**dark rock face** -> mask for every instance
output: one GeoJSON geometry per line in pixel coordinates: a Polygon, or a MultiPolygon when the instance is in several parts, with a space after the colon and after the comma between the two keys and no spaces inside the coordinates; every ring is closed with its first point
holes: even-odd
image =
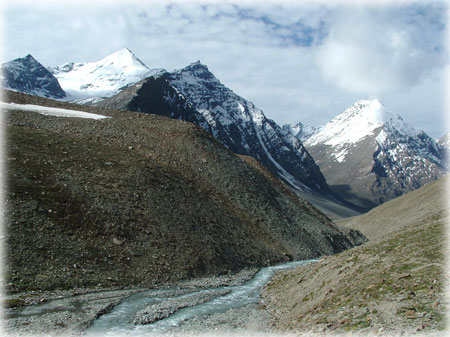
{"type": "Polygon", "coordinates": [[[219,82],[204,64],[197,62],[181,70],[170,73],[166,73],[156,78],[151,77],[98,104],[100,106],[157,114],[196,123],[209,132],[224,145],[235,153],[252,156],[281,178],[293,186],[305,190],[310,189],[324,193],[331,193],[319,168],[299,140],[290,134],[285,132],[273,121],[266,118],[262,111],[249,102],[236,94],[219,82]]]}
{"type": "Polygon", "coordinates": [[[206,129],[207,131],[212,132],[205,118],[196,111],[194,107],[187,102],[185,98],[176,91],[168,82],[163,75],[162,77],[151,77],[125,89],[116,95],[112,97],[95,104],[97,106],[140,112],[149,112],[155,114],[189,122],[199,125],[206,129]]]}
{"type": "Polygon", "coordinates": [[[335,253],[358,244],[365,238],[340,229],[318,210],[298,197],[276,179],[275,183],[222,145],[209,134],[194,124],[154,115],[88,107],[47,100],[10,91],[5,100],[21,104],[49,105],[107,115],[112,118],[97,120],[44,116],[34,113],[12,110],[8,111],[7,149],[9,158],[7,180],[8,186],[6,228],[8,235],[6,247],[8,265],[7,281],[12,291],[112,285],[119,286],[150,286],[189,278],[226,273],[248,267],[257,267],[294,259],[307,259],[335,253]]]}
{"type": "Polygon", "coordinates": [[[2,85],[5,88],[22,92],[43,97],[58,99],[66,97],[66,94],[59,84],[57,80],[50,71],[49,71],[30,55],[25,56],[27,57],[17,59],[3,64],[1,67],[2,85]]]}

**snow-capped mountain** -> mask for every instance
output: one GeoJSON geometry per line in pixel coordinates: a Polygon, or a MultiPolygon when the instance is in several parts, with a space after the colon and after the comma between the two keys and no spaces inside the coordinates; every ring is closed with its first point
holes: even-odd
{"type": "Polygon", "coordinates": [[[40,63],[30,54],[24,57],[16,59],[1,65],[1,83],[3,88],[22,92],[33,95],[56,99],[61,99],[67,96],[66,94],[59,84],[57,79],[40,63]]]}
{"type": "Polygon", "coordinates": [[[414,189],[443,176],[445,172],[444,150],[424,132],[416,129],[407,123],[398,115],[387,110],[379,100],[359,100],[341,114],[334,118],[306,141],[305,145],[321,169],[332,189],[342,197],[351,202],[363,207],[372,207],[414,189]]]}
{"type": "Polygon", "coordinates": [[[305,125],[300,122],[298,122],[294,124],[286,124],[282,127],[285,132],[288,132],[292,134],[297,138],[304,142],[313,135],[319,132],[321,128],[321,126],[311,126],[305,125]]]}
{"type": "Polygon", "coordinates": [[[304,190],[312,190],[331,193],[320,170],[301,142],[291,134],[287,134],[273,121],[266,118],[263,112],[252,103],[239,96],[225,86],[209,71],[207,67],[198,61],[184,68],[171,72],[167,72],[140,82],[114,96],[97,104],[103,106],[159,114],[196,123],[208,131],[219,141],[235,153],[252,156],[291,185],[304,190]]]}
{"type": "Polygon", "coordinates": [[[441,146],[450,150],[450,133],[448,133],[438,139],[437,142],[441,146]]]}
{"type": "Polygon", "coordinates": [[[128,86],[148,77],[163,71],[162,69],[150,69],[128,49],[124,48],[96,62],[77,63],[71,62],[65,64],[54,68],[49,68],[58,80],[61,86],[66,92],[72,100],[77,99],[98,98],[109,97],[117,93],[128,86]]]}

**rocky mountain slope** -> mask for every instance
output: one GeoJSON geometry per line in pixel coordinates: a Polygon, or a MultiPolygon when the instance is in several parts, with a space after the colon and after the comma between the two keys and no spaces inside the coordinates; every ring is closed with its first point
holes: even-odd
{"type": "Polygon", "coordinates": [[[445,334],[448,303],[445,292],[449,275],[445,268],[445,258],[449,252],[446,243],[445,225],[448,220],[448,211],[445,203],[447,179],[442,179],[375,208],[369,213],[348,221],[349,225],[359,224],[359,228],[372,240],[365,244],[337,255],[323,258],[317,263],[277,275],[265,288],[261,304],[272,316],[274,329],[286,331],[316,332],[321,334],[350,332],[367,335],[372,333],[378,336],[409,335],[423,333],[427,336],[445,334]]]}
{"type": "Polygon", "coordinates": [[[278,185],[223,146],[201,128],[193,124],[155,115],[88,107],[48,100],[9,91],[4,99],[21,105],[7,105],[7,196],[7,266],[6,283],[10,292],[34,289],[53,289],[104,286],[148,286],[201,276],[237,271],[245,267],[266,265],[292,259],[304,259],[338,252],[365,241],[359,232],[340,229],[314,207],[278,185]],[[22,103],[82,111],[110,117],[101,119],[51,116],[29,111],[22,103]]]}
{"type": "Polygon", "coordinates": [[[164,70],[158,69],[151,69],[140,60],[128,49],[124,48],[98,61],[79,63],[69,62],[63,65],[55,67],[49,69],[58,80],[62,87],[68,94],[70,100],[78,99],[80,103],[101,100],[102,98],[111,96],[130,85],[164,70]]]}
{"type": "Polygon", "coordinates": [[[445,174],[446,168],[443,149],[424,132],[415,129],[404,121],[401,117],[389,111],[377,100],[364,100],[358,102],[332,120],[305,141],[305,145],[319,166],[332,190],[343,198],[361,207],[370,208],[424,185],[441,177],[445,174]]]}
{"type": "Polygon", "coordinates": [[[209,132],[224,145],[235,153],[252,156],[291,185],[300,189],[320,191],[326,193],[330,193],[324,178],[319,169],[300,141],[291,135],[286,135],[274,121],[267,119],[262,111],[226,87],[200,62],[196,62],[183,69],[147,79],[123,91],[116,96],[98,103],[98,106],[158,114],[195,123],[209,132]]]}
{"type": "Polygon", "coordinates": [[[61,87],[57,79],[46,68],[30,55],[10,61],[1,65],[0,70],[0,80],[2,87],[8,89],[48,98],[61,99],[66,97],[66,93],[61,87]]]}

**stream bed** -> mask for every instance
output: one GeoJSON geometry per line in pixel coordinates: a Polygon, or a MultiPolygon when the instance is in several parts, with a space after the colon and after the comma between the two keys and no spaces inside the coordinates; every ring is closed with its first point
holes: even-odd
{"type": "Polygon", "coordinates": [[[122,336],[133,334],[158,335],[165,333],[191,319],[225,312],[258,302],[262,287],[269,281],[276,271],[287,269],[310,263],[317,260],[304,260],[263,268],[250,280],[241,285],[196,290],[186,293],[176,294],[178,290],[163,291],[159,290],[141,292],[130,296],[108,313],[101,316],[93,322],[92,326],[86,330],[87,335],[122,336]],[[140,319],[145,315],[153,317],[158,314],[151,311],[155,310],[163,313],[160,318],[148,324],[139,324],[140,319]],[[173,296],[170,296],[170,291],[173,291],[173,296]]]}
{"type": "Polygon", "coordinates": [[[143,289],[116,290],[89,292],[77,295],[73,293],[46,300],[36,304],[4,310],[6,332],[12,333],[76,336],[130,336],[143,335],[147,336],[188,332],[207,332],[211,330],[233,328],[237,326],[252,329],[247,323],[253,318],[255,328],[259,329],[263,325],[263,312],[257,308],[261,290],[277,271],[292,268],[318,260],[303,260],[263,268],[258,271],[245,270],[235,275],[195,279],[172,287],[151,290],[143,289]]]}

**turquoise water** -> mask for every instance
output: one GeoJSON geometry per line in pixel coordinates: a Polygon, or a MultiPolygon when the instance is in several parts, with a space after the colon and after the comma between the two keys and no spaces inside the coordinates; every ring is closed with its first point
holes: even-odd
{"type": "Polygon", "coordinates": [[[86,332],[89,335],[115,336],[136,335],[156,335],[170,331],[170,329],[179,325],[183,322],[192,318],[225,312],[233,308],[238,308],[249,304],[258,302],[262,287],[269,281],[276,271],[293,268],[305,264],[317,261],[318,260],[306,260],[302,261],[297,261],[261,269],[252,279],[241,285],[217,288],[202,289],[170,298],[185,298],[196,295],[200,293],[215,290],[229,290],[228,294],[214,298],[208,302],[189,307],[183,308],[174,313],[168,317],[147,325],[135,325],[132,321],[135,314],[143,308],[152,304],[155,304],[168,299],[160,295],[168,290],[161,290],[147,291],[135,294],[127,298],[110,312],[98,318],[86,332]]]}

